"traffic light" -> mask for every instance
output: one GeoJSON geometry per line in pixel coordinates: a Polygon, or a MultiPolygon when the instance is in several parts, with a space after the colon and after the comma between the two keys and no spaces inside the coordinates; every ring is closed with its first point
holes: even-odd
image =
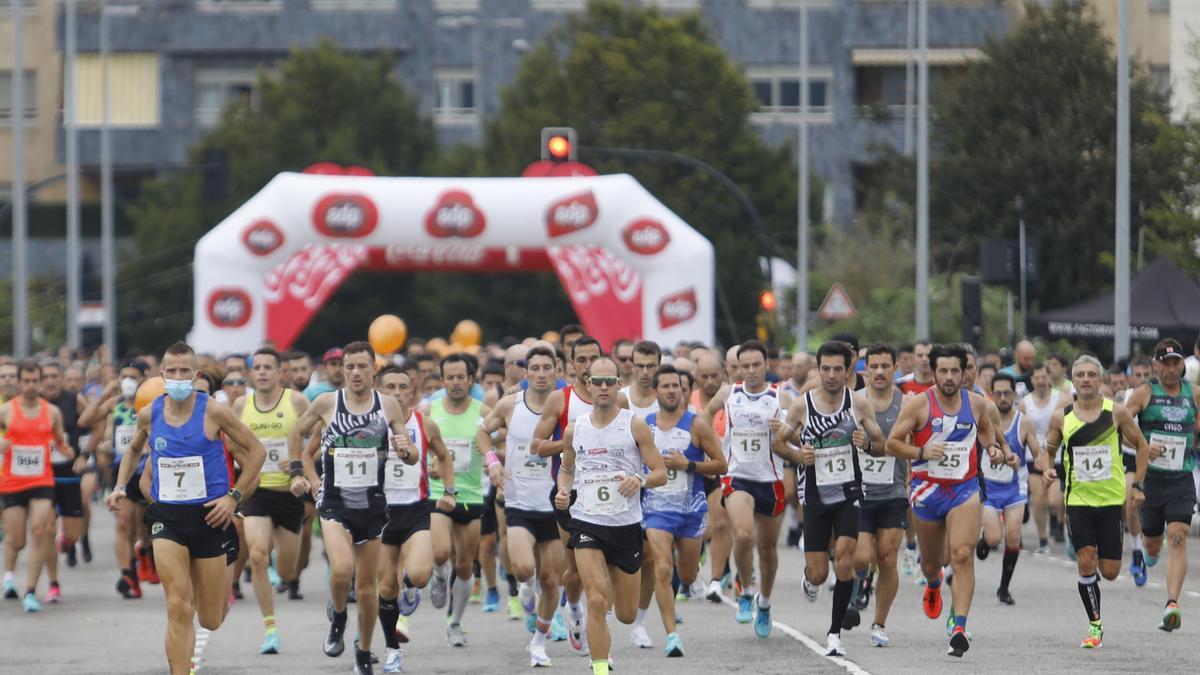
{"type": "Polygon", "coordinates": [[[778,309],[776,294],[771,290],[763,290],[759,296],[759,301],[760,307],[764,312],[773,313],[778,309]]]}
{"type": "Polygon", "coordinates": [[[576,144],[576,131],[570,127],[546,127],[541,130],[541,159],[558,163],[571,161],[575,162],[577,157],[576,144]]]}

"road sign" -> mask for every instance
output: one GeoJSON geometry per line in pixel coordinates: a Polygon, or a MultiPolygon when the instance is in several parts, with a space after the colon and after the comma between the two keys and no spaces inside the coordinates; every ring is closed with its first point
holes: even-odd
{"type": "Polygon", "coordinates": [[[845,319],[852,319],[857,317],[857,312],[848,294],[840,283],[835,282],[828,291],[818,311],[818,316],[822,319],[828,321],[835,321],[845,319]]]}

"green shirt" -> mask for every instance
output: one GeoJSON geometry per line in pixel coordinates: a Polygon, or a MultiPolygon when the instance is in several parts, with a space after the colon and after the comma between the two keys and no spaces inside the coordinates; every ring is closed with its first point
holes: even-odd
{"type": "MultiPolygon", "coordinates": [[[[482,459],[477,451],[474,439],[481,417],[482,402],[472,399],[464,413],[454,414],[445,409],[446,397],[431,402],[429,416],[439,426],[443,440],[454,464],[455,487],[457,491],[456,503],[466,505],[481,505],[485,502],[481,486],[482,474],[482,459]]],[[[441,480],[430,478],[429,483],[429,499],[435,501],[443,495],[444,486],[441,480]]]]}
{"type": "Polygon", "coordinates": [[[1105,398],[1100,414],[1093,422],[1085,422],[1078,418],[1072,404],[1064,411],[1063,434],[1063,466],[1066,488],[1066,505],[1071,506],[1098,507],[1123,505],[1125,501],[1125,481],[1118,430],[1113,419],[1113,400],[1105,398]]]}
{"type": "Polygon", "coordinates": [[[1150,380],[1151,392],[1149,403],[1138,416],[1139,425],[1148,443],[1158,443],[1165,447],[1164,453],[1150,463],[1149,472],[1158,475],[1180,475],[1192,472],[1197,460],[1193,452],[1196,414],[1192,385],[1184,380],[1181,384],[1180,394],[1176,396],[1169,395],[1157,380],[1150,380]]]}

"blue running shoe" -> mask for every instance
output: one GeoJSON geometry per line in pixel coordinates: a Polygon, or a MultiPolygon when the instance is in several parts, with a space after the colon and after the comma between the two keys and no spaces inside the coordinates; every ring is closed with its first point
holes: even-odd
{"type": "Polygon", "coordinates": [[[1140,587],[1146,584],[1148,575],[1146,565],[1142,551],[1134,550],[1132,556],[1129,572],[1133,578],[1136,586],[1140,587]]]}
{"type": "Polygon", "coordinates": [[[9,580],[3,580],[3,598],[11,600],[16,600],[19,596],[13,581],[9,580]]]}
{"type": "Polygon", "coordinates": [[[769,637],[772,629],[772,623],[770,615],[770,608],[762,608],[759,604],[757,594],[754,600],[755,615],[754,618],[754,627],[756,635],[761,639],[765,639],[769,637]]]}
{"type": "Polygon", "coordinates": [[[271,630],[266,632],[264,641],[260,647],[260,654],[279,654],[280,642],[278,632],[277,630],[271,630]]]}
{"type": "Polygon", "coordinates": [[[492,613],[498,611],[499,607],[499,596],[497,588],[492,588],[487,590],[486,599],[483,606],[483,611],[486,613],[492,613]]]}
{"type": "Polygon", "coordinates": [[[421,598],[420,593],[420,589],[410,587],[402,590],[399,598],[398,607],[401,615],[405,616],[409,616],[414,613],[420,604],[421,598]]]}
{"type": "Polygon", "coordinates": [[[680,657],[684,656],[682,642],[678,634],[679,633],[671,633],[666,637],[665,655],[668,657],[680,657]]]}
{"type": "Polygon", "coordinates": [[[551,623],[550,637],[553,642],[565,641],[568,637],[566,623],[561,609],[555,613],[551,623]]]}
{"type": "Polygon", "coordinates": [[[1068,539],[1066,543],[1066,551],[1069,559],[1073,561],[1077,560],[1076,550],[1072,542],[1068,539]]]}
{"type": "Polygon", "coordinates": [[[42,607],[34,593],[30,592],[25,594],[23,600],[23,607],[25,612],[30,613],[41,611],[42,607]]]}
{"type": "Polygon", "coordinates": [[[951,604],[950,609],[947,615],[946,626],[946,633],[948,638],[953,636],[955,625],[954,617],[955,617],[954,607],[951,604]]]}
{"type": "Polygon", "coordinates": [[[1152,568],[1156,566],[1158,560],[1158,556],[1152,556],[1145,552],[1144,559],[1147,568],[1152,568]]]}
{"type": "Polygon", "coordinates": [[[735,621],[739,623],[750,623],[753,618],[753,609],[752,611],[753,599],[751,595],[740,595],[738,601],[738,608],[735,617],[735,621]]]}
{"type": "Polygon", "coordinates": [[[277,572],[272,564],[268,568],[268,576],[271,586],[274,587],[280,585],[281,579],[277,572]]]}
{"type": "Polygon", "coordinates": [[[536,633],[536,628],[537,618],[536,614],[531,613],[527,613],[524,618],[525,626],[527,631],[531,634],[536,633]]]}

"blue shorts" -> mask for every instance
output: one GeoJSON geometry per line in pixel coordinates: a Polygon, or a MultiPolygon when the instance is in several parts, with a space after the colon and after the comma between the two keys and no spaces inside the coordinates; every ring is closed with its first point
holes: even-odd
{"type": "Polygon", "coordinates": [[[674,537],[695,539],[703,536],[707,525],[707,511],[692,513],[658,512],[653,513],[643,512],[644,529],[652,529],[665,531],[671,533],[674,537]]]}
{"type": "Polygon", "coordinates": [[[967,501],[979,491],[978,480],[973,477],[955,485],[941,485],[923,480],[913,475],[911,480],[910,501],[913,513],[916,517],[930,521],[943,521],[951,510],[967,501]]]}
{"type": "Polygon", "coordinates": [[[1007,508],[1026,504],[1028,500],[1028,484],[1026,480],[1019,478],[1013,483],[999,483],[987,482],[987,497],[983,503],[984,507],[1000,512],[1004,512],[1007,508]]]}

